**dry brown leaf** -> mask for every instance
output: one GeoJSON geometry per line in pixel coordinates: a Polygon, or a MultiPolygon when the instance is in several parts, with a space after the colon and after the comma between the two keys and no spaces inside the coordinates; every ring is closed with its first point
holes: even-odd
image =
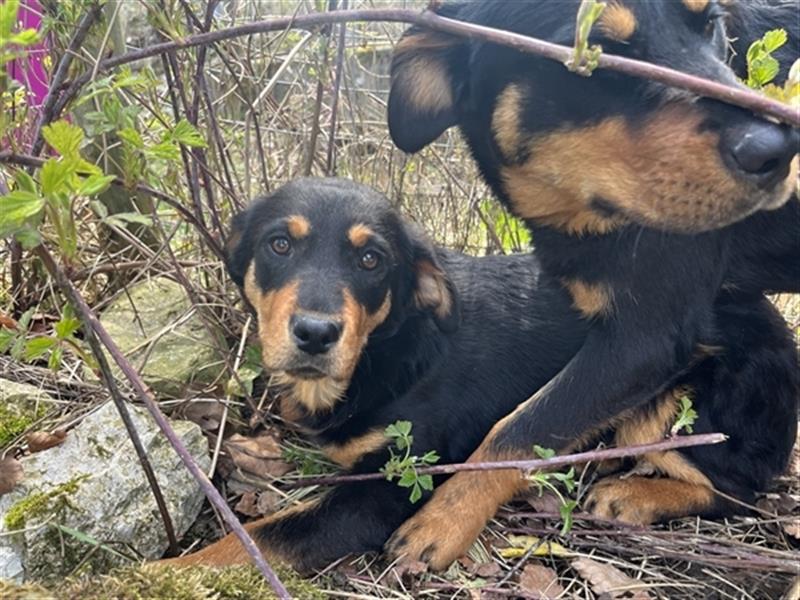
{"type": "Polygon", "coordinates": [[[782,528],[786,534],[796,539],[800,540],[800,519],[795,519],[791,521],[782,523],[782,528]]]}
{"type": "Polygon", "coordinates": [[[398,578],[409,577],[415,577],[424,573],[428,570],[428,564],[422,561],[407,559],[402,559],[397,562],[393,569],[398,578]]]}
{"type": "Polygon", "coordinates": [[[243,493],[238,503],[234,506],[234,510],[241,514],[252,517],[260,516],[257,506],[257,494],[251,491],[243,493]]]}
{"type": "Polygon", "coordinates": [[[180,416],[199,425],[204,431],[213,432],[219,429],[223,417],[224,409],[224,405],[220,402],[198,401],[193,401],[181,407],[180,416]]]}
{"type": "Polygon", "coordinates": [[[23,468],[21,463],[15,459],[11,457],[0,459],[0,495],[10,492],[23,478],[23,468]]]}
{"type": "Polygon", "coordinates": [[[35,431],[25,435],[28,446],[28,450],[32,453],[40,452],[59,445],[64,442],[67,436],[67,431],[61,429],[50,432],[44,431],[35,431]]]}
{"type": "Polygon", "coordinates": [[[270,480],[281,476],[292,470],[293,466],[282,459],[282,452],[277,437],[270,433],[262,433],[257,436],[249,438],[235,433],[225,444],[225,448],[236,466],[245,475],[250,474],[265,480],[270,480]]]}
{"type": "Polygon", "coordinates": [[[258,496],[257,505],[256,503],[257,509],[261,515],[266,515],[274,513],[277,510],[278,504],[281,499],[281,495],[271,490],[266,490],[261,492],[258,496]]]}
{"type": "Polygon", "coordinates": [[[501,567],[496,562],[486,562],[484,563],[476,563],[469,569],[471,573],[479,577],[486,578],[490,578],[499,575],[502,571],[501,567]]]}
{"type": "Polygon", "coordinates": [[[653,597],[647,592],[645,584],[628,576],[618,569],[608,564],[599,562],[585,557],[581,557],[573,560],[570,565],[579,573],[581,577],[588,581],[596,595],[609,594],[612,599],[621,598],[628,600],[649,600],[653,597]]]}
{"type": "Polygon", "coordinates": [[[545,492],[540,495],[537,493],[533,493],[528,497],[526,499],[528,503],[536,513],[552,513],[559,514],[562,503],[560,499],[554,494],[550,492],[545,492]]]}
{"type": "Polygon", "coordinates": [[[558,578],[556,572],[552,569],[543,565],[535,563],[529,563],[524,568],[519,578],[519,585],[522,590],[533,595],[537,595],[542,598],[555,598],[564,593],[564,589],[558,582],[558,578]]]}

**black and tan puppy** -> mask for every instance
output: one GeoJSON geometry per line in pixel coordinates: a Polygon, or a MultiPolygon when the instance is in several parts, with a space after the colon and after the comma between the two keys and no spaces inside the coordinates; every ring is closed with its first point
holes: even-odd
{"type": "MultiPolygon", "coordinates": [[[[759,312],[764,289],[798,289],[797,199],[785,206],[796,184],[798,132],[729,106],[612,71],[597,70],[589,78],[570,73],[559,63],[489,43],[414,28],[398,43],[393,61],[388,123],[394,140],[404,151],[418,151],[453,124],[459,126],[484,177],[502,201],[529,225],[544,274],[561,282],[591,327],[579,351],[553,380],[494,427],[471,461],[528,456],[534,443],[562,450],[578,447],[594,432],[625,418],[617,439],[631,441],[663,434],[674,405],[653,401],[668,386],[676,385],[701,354],[727,352],[737,326],[727,320],[759,312]],[[780,211],[726,228],[761,209],[780,211]]],[[[608,4],[591,36],[607,50],[736,86],[736,74],[729,64],[729,38],[735,38],[738,55],[770,25],[792,29],[781,61],[787,69],[797,55],[797,2],[718,2],[714,0],[617,0],[608,4]]],[[[428,504],[397,532],[390,550],[441,568],[463,553],[498,507],[526,485],[519,473],[498,471],[461,473],[447,481],[428,504]]],[[[718,501],[709,492],[709,481],[724,489],[738,467],[720,459],[728,450],[707,449],[650,458],[661,478],[633,477],[609,480],[597,488],[592,501],[598,513],[644,524],[682,514],[715,513],[718,501]]],[[[446,4],[435,9],[441,15],[572,45],[578,1],[529,0],[446,4]]],[[[738,432],[761,430],[755,439],[782,447],[792,428],[754,401],[738,412],[721,394],[709,416],[738,432]]],[[[781,371],[744,371],[728,382],[750,390],[781,371]]],[[[712,369],[734,364],[718,356],[707,359],[712,369]]],[[[742,325],[742,335],[759,333],[742,325]]]]}
{"type": "MultiPolygon", "coordinates": [[[[317,441],[332,460],[355,473],[376,472],[390,459],[383,429],[398,420],[412,421],[413,454],[436,450],[442,463],[464,461],[499,419],[557,374],[580,347],[589,328],[558,281],[546,277],[532,255],[473,258],[434,247],[401,219],[384,197],[369,188],[338,179],[302,179],[255,203],[235,220],[228,268],[256,311],[265,365],[283,384],[281,413],[317,441]]],[[[747,500],[784,467],[791,444],[793,401],[797,386],[793,346],[783,323],[768,303],[755,300],[745,314],[723,307],[719,315],[726,351],[702,363],[683,384],[692,388],[699,429],[729,432],[732,445],[719,446],[720,461],[733,461],[738,468],[723,470],[730,481],[720,481],[723,489],[747,500]],[[745,428],[739,427],[741,413],[760,403],[765,407],[745,428]],[[769,380],[736,377],[743,370],[772,372],[769,380]],[[787,435],[769,437],[778,429],[761,415],[780,421],[787,435]]],[[[410,502],[408,490],[383,480],[339,485],[320,499],[246,525],[267,556],[304,570],[318,568],[347,554],[379,550],[394,531],[421,506],[410,502]]],[[[228,564],[247,560],[234,536],[177,561],[228,564]]],[[[664,432],[633,427],[626,435],[623,423],[619,442],[656,441],[664,432]]],[[[676,390],[670,404],[661,403],[662,426],[669,429],[676,409],[676,390]]],[[[710,469],[702,488],[709,496],[719,470],[710,469]]],[[[470,491],[469,501],[478,503],[487,490],[478,487],[470,491]]],[[[687,453],[668,458],[675,464],[692,458],[687,453]]],[[[437,534],[444,538],[451,532],[441,528],[437,534]]]]}
{"type": "MultiPolygon", "coordinates": [[[[366,187],[340,179],[300,179],[255,202],[235,219],[228,268],[256,311],[265,367],[282,383],[281,413],[320,444],[330,459],[353,472],[376,472],[389,460],[384,428],[398,420],[411,420],[414,454],[436,449],[443,463],[463,460],[475,449],[494,423],[555,375],[579,346],[587,329],[560,285],[540,281],[540,268],[529,256],[474,258],[438,249],[399,216],[383,196],[366,187]]],[[[323,498],[246,525],[268,557],[288,562],[302,570],[320,567],[347,554],[380,549],[393,531],[420,506],[409,501],[409,490],[383,480],[336,486],[323,498]]],[[[225,564],[247,561],[236,539],[230,535],[218,543],[176,562],[225,564]]]]}

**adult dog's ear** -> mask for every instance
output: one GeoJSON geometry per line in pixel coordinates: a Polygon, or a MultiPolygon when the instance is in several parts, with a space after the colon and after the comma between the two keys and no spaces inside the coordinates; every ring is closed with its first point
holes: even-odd
{"type": "Polygon", "coordinates": [[[391,136],[395,144],[404,151],[411,153],[419,151],[457,122],[456,104],[464,78],[463,74],[467,51],[465,39],[415,27],[406,31],[394,50],[391,68],[391,86],[388,104],[388,123],[391,136]]]}
{"type": "Polygon", "coordinates": [[[456,289],[436,255],[434,245],[421,233],[415,229],[410,232],[413,246],[412,263],[414,278],[413,300],[418,309],[431,314],[440,330],[447,333],[453,332],[458,328],[460,321],[460,309],[458,295],[456,289]]]}
{"type": "Polygon", "coordinates": [[[231,231],[225,245],[226,267],[232,279],[238,286],[243,287],[246,273],[253,259],[254,252],[252,239],[248,232],[248,225],[251,208],[236,215],[232,222],[231,231]]]}

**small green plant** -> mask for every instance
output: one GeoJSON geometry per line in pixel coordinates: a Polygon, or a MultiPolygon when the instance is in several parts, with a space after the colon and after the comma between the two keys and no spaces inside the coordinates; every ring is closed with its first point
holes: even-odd
{"type": "Polygon", "coordinates": [[[411,489],[409,500],[415,504],[422,496],[423,490],[433,491],[433,479],[430,474],[418,474],[418,468],[432,465],[439,461],[440,457],[435,451],[428,451],[421,458],[411,454],[413,439],[411,422],[399,420],[385,428],[385,436],[390,439],[393,445],[389,445],[390,458],[381,470],[389,482],[398,477],[398,486],[411,489]]]}
{"type": "Polygon", "coordinates": [[[778,61],[772,54],[787,42],[787,32],[781,29],[767,31],[762,38],[753,42],[748,49],[746,57],[748,69],[748,76],[745,82],[748,86],[761,92],[771,98],[800,108],[800,59],[796,60],[791,67],[787,78],[782,86],[773,83],[780,70],[780,65],[778,61]]]}
{"type": "Polygon", "coordinates": [[[599,59],[603,49],[598,45],[589,46],[589,39],[592,28],[607,4],[596,0],[582,0],[577,13],[574,49],[573,57],[565,63],[569,70],[584,76],[589,76],[598,65],[599,59]]]}
{"type": "MultiPolygon", "coordinates": [[[[574,466],[566,472],[552,472],[538,471],[528,475],[529,481],[537,486],[540,497],[546,489],[555,494],[559,500],[560,504],[559,512],[563,523],[560,534],[565,535],[570,531],[573,525],[573,513],[577,505],[576,501],[568,498],[564,495],[554,481],[560,483],[565,488],[567,493],[571,494],[576,487],[574,466]]],[[[534,452],[540,459],[551,459],[555,454],[554,449],[544,448],[538,445],[534,445],[534,452]]]]}
{"type": "Polygon", "coordinates": [[[236,372],[236,377],[231,377],[228,381],[226,387],[227,393],[233,396],[244,397],[252,396],[253,390],[253,383],[263,372],[263,365],[261,357],[261,348],[257,345],[247,345],[245,349],[242,362],[236,372]]]}
{"type": "Polygon", "coordinates": [[[782,29],[767,31],[762,38],[753,42],[748,49],[746,57],[748,69],[747,85],[754,89],[760,89],[774,80],[781,68],[778,61],[771,54],[784,45],[788,39],[787,32],[782,29]]]}
{"type": "Polygon", "coordinates": [[[693,433],[693,426],[697,418],[697,413],[693,408],[692,400],[687,395],[683,395],[680,399],[680,403],[679,412],[673,425],[670,432],[673,436],[678,434],[681,430],[685,430],[689,434],[693,433]]]}

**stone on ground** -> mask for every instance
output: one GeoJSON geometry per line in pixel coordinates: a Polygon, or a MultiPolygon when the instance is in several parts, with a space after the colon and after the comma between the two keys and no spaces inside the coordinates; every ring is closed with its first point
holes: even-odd
{"type": "MultiPolygon", "coordinates": [[[[51,579],[76,572],[103,572],[113,565],[126,563],[125,557],[152,559],[160,557],[167,548],[167,537],[151,491],[128,435],[113,403],[108,402],[70,431],[62,445],[22,458],[24,479],[14,490],[0,497],[0,578],[19,580],[51,579]]],[[[178,536],[182,535],[198,516],[204,497],[198,486],[145,409],[129,405],[129,410],[154,469],[178,536]]],[[[208,444],[199,427],[189,421],[172,421],[173,428],[203,469],[209,467],[208,444]]]]}

